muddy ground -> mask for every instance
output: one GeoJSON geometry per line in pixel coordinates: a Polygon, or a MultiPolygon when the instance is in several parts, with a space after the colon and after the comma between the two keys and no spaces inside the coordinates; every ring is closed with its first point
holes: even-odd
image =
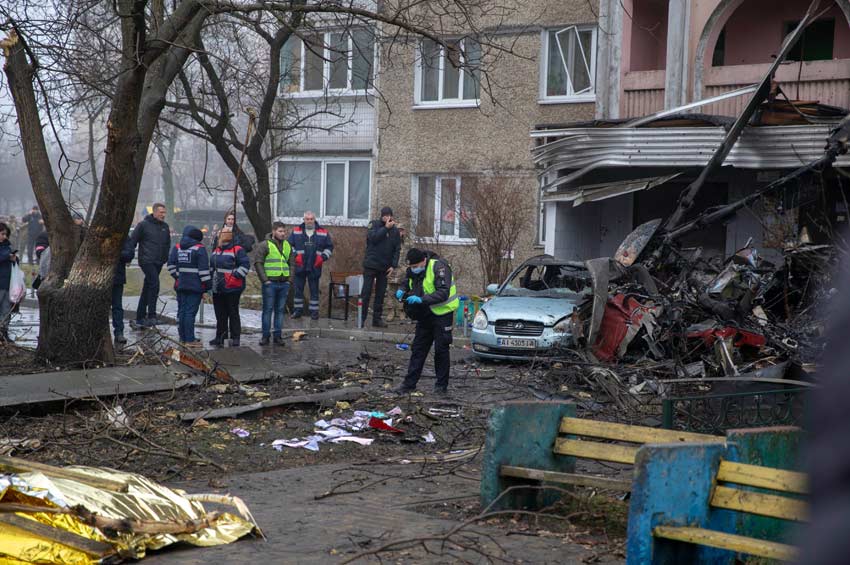
{"type": "MultiPolygon", "coordinates": [[[[555,398],[574,398],[580,402],[580,414],[617,419],[617,406],[594,398],[589,383],[571,382],[567,369],[543,364],[481,364],[461,348],[455,349],[450,398],[433,396],[433,372],[427,369],[420,383],[420,392],[397,398],[388,389],[399,382],[410,353],[382,345],[362,348],[342,363],[328,364],[315,359],[316,370],[302,378],[278,378],[241,387],[210,381],[207,385],[154,394],[73,401],[0,412],[0,437],[39,440],[38,448],[17,450],[14,455],[50,464],[103,466],[136,472],[167,483],[202,482],[214,489],[227,487],[228,476],[326,464],[348,464],[353,469],[407,463],[421,475],[453,473],[477,481],[489,409],[497,401],[535,398],[553,393],[555,398]],[[371,445],[321,443],[318,453],[298,448],[273,449],[272,441],[312,435],[316,420],[351,417],[355,410],[388,412],[397,407],[404,413],[393,422],[404,434],[365,430],[355,435],[375,440],[371,445]],[[362,396],[347,403],[305,404],[229,419],[199,419],[187,422],[179,418],[182,413],[249,404],[265,399],[351,388],[366,388],[362,396]],[[128,417],[127,426],[115,423],[114,411],[119,407],[128,417]],[[248,431],[248,437],[238,437],[236,429],[248,431]],[[422,438],[432,433],[433,443],[422,438]]],[[[559,517],[500,517],[493,520],[508,535],[528,536],[567,535],[577,543],[585,543],[614,556],[622,552],[627,504],[613,493],[582,491],[548,512],[559,517]]],[[[482,511],[476,497],[415,508],[436,517],[466,520],[482,511]]],[[[328,485],[328,497],[339,491],[387,487],[386,477],[375,476],[354,482],[342,477],[337,484],[328,485]]],[[[615,466],[595,470],[614,476],[621,473],[615,466]]],[[[325,346],[335,347],[333,340],[324,340],[325,346]]],[[[287,361],[271,359],[272,366],[287,361]]]]}

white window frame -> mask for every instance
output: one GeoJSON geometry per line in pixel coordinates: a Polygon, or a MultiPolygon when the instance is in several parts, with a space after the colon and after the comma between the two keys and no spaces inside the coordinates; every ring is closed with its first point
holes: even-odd
{"type": "MultiPolygon", "coordinates": [[[[446,51],[444,46],[439,45],[440,52],[438,74],[438,100],[432,101],[422,100],[422,63],[423,59],[422,50],[422,40],[417,44],[414,77],[414,109],[445,108],[476,108],[480,106],[480,84],[477,98],[463,99],[466,72],[463,66],[465,62],[465,47],[461,47],[461,67],[458,72],[459,78],[458,92],[460,97],[447,99],[442,98],[443,94],[443,85],[446,61],[446,51]]],[[[461,45],[467,40],[463,39],[461,45]]]]}
{"type": "Polygon", "coordinates": [[[412,175],[411,194],[411,216],[414,224],[418,218],[419,204],[419,177],[435,177],[434,216],[433,237],[415,236],[415,229],[413,235],[417,241],[430,244],[469,245],[476,243],[476,238],[466,238],[460,237],[460,231],[462,180],[460,175],[434,174],[422,174],[412,175]],[[453,179],[456,183],[456,191],[454,235],[444,235],[440,234],[441,215],[442,179],[453,179]]]}
{"type": "MultiPolygon", "coordinates": [[[[544,29],[541,33],[541,43],[542,49],[540,59],[539,104],[577,103],[596,102],[596,84],[598,37],[598,27],[594,25],[568,25],[563,27],[544,29]],[[591,93],[573,94],[551,96],[547,95],[547,86],[549,63],[549,34],[554,31],[558,32],[575,27],[577,32],[592,30],[591,53],[584,56],[588,58],[591,74],[591,93]]],[[[572,90],[572,85],[570,79],[570,73],[566,71],[568,86],[568,91],[572,90]]]]}
{"type": "MultiPolygon", "coordinates": [[[[304,39],[298,35],[291,38],[299,42],[300,52],[298,76],[299,80],[297,92],[286,92],[283,88],[284,80],[280,81],[278,88],[278,95],[293,98],[312,98],[317,96],[330,95],[339,96],[374,95],[377,63],[377,41],[373,41],[372,65],[371,88],[361,89],[355,89],[351,88],[353,77],[353,60],[354,54],[353,33],[356,29],[333,29],[320,32],[322,39],[322,89],[305,90],[307,48],[304,39]],[[346,88],[329,88],[331,65],[330,35],[334,33],[346,33],[348,42],[346,88]]],[[[285,53],[281,51],[281,59],[285,53]]],[[[282,67],[281,72],[286,72],[282,67]]]]}
{"type": "Polygon", "coordinates": [[[313,210],[320,224],[343,226],[369,226],[372,200],[372,190],[374,178],[374,160],[370,157],[310,156],[303,157],[289,157],[280,159],[276,162],[274,170],[274,183],[275,191],[273,207],[275,217],[284,223],[298,225],[303,222],[303,217],[283,216],[278,216],[279,211],[278,204],[280,193],[279,186],[280,164],[290,162],[320,162],[321,177],[320,182],[321,190],[318,210],[313,210]],[[349,218],[349,190],[350,162],[369,162],[369,182],[367,218],[349,218]],[[344,185],[344,212],[342,216],[333,216],[325,215],[327,203],[327,164],[345,164],[344,185]]]}

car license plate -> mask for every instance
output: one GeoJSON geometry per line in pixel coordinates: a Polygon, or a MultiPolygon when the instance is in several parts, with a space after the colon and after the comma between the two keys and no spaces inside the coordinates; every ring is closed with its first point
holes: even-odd
{"type": "Polygon", "coordinates": [[[523,348],[536,348],[537,345],[536,340],[532,339],[508,338],[497,338],[497,344],[504,347],[523,348]]]}

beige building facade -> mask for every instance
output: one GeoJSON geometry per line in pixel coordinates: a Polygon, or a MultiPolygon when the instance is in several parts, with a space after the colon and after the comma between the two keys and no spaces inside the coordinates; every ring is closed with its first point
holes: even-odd
{"type": "MultiPolygon", "coordinates": [[[[387,104],[378,106],[376,150],[372,204],[374,214],[383,206],[390,206],[407,230],[406,244],[432,249],[451,262],[462,293],[477,294],[489,281],[484,280],[474,235],[466,228],[465,215],[475,214],[476,202],[463,191],[476,182],[523,187],[528,203],[524,227],[512,249],[505,249],[505,257],[512,257],[514,265],[543,251],[545,228],[541,211],[537,173],[531,161],[529,132],[536,124],[591,121],[595,113],[595,64],[597,33],[596,18],[592,4],[582,1],[544,1],[524,0],[519,2],[510,22],[502,22],[494,41],[499,47],[482,47],[481,71],[478,77],[464,77],[453,68],[440,48],[422,41],[393,46],[392,63],[382,67],[378,75],[378,86],[387,104]],[[575,68],[567,79],[560,51],[575,68]],[[480,89],[472,88],[470,78],[480,80],[480,89]]],[[[463,45],[463,52],[475,57],[474,47],[463,45]]],[[[486,197],[487,191],[476,191],[476,198],[486,197]]]]}

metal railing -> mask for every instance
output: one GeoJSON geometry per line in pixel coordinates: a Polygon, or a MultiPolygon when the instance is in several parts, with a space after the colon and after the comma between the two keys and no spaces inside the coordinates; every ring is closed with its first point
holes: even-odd
{"type": "Polygon", "coordinates": [[[662,406],[663,427],[667,429],[679,429],[696,432],[721,434],[730,429],[782,425],[794,425],[803,426],[807,399],[806,393],[812,389],[800,387],[748,392],[740,392],[681,397],[664,399],[662,406]]]}

